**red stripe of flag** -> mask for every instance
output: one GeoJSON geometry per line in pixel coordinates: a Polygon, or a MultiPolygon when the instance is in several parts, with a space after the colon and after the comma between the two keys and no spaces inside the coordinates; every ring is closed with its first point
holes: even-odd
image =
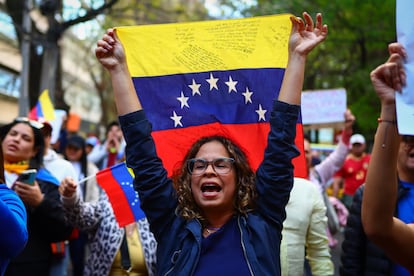
{"type": "MultiPolygon", "coordinates": [[[[200,126],[160,131],[153,132],[152,135],[157,145],[157,151],[165,167],[170,174],[181,165],[176,161],[182,159],[192,144],[198,139],[203,136],[214,135],[222,135],[237,141],[245,151],[251,166],[255,171],[263,160],[264,150],[268,142],[265,138],[270,130],[270,125],[266,123],[258,124],[227,124],[213,123],[200,126]]],[[[307,177],[306,169],[303,165],[305,161],[303,153],[292,161],[295,167],[295,176],[300,177],[307,177]]],[[[296,131],[296,144],[300,151],[303,152],[303,129],[301,124],[297,124],[296,131]]]]}
{"type": "Polygon", "coordinates": [[[108,196],[109,200],[111,204],[116,218],[120,227],[127,225],[135,221],[134,215],[131,209],[127,198],[123,190],[114,176],[112,172],[111,168],[106,168],[96,174],[97,181],[104,190],[108,196]]]}

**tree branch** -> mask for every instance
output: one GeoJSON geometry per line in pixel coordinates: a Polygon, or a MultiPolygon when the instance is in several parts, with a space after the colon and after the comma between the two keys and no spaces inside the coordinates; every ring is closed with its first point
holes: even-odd
{"type": "Polygon", "coordinates": [[[110,0],[109,2],[104,4],[100,7],[96,9],[91,9],[87,11],[87,13],[83,16],[62,23],[60,27],[61,27],[60,30],[63,34],[64,31],[70,27],[79,23],[85,22],[90,20],[94,18],[105,10],[111,8],[114,4],[118,2],[118,0],[110,0]]]}

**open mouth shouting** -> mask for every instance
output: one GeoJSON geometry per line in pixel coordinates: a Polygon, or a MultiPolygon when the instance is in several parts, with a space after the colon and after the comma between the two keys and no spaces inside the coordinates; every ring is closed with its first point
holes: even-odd
{"type": "Polygon", "coordinates": [[[204,197],[213,197],[217,195],[222,189],[221,186],[215,183],[203,183],[201,187],[201,191],[204,197]]]}

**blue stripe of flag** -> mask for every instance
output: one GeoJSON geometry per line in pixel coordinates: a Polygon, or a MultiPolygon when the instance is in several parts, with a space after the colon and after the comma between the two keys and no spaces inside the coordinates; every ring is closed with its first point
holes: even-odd
{"type": "Polygon", "coordinates": [[[39,100],[36,105],[36,109],[37,117],[40,118],[44,118],[43,110],[41,104],[39,100]]]}
{"type": "MultiPolygon", "coordinates": [[[[216,122],[224,124],[235,124],[268,123],[273,99],[278,96],[285,69],[281,68],[262,68],[260,69],[243,69],[224,71],[216,71],[197,73],[178,74],[153,77],[133,77],[134,84],[137,91],[147,91],[139,94],[144,108],[149,119],[153,123],[153,131],[172,129],[176,128],[171,117],[175,111],[178,116],[182,116],[181,120],[183,127],[194,126],[216,122]],[[258,121],[257,109],[259,105],[267,111],[265,115],[266,121],[258,121]],[[212,89],[208,80],[212,77],[217,79],[217,89],[212,89]],[[225,83],[231,81],[238,82],[235,86],[237,91],[229,91],[229,86],[225,83]],[[251,103],[246,103],[244,94],[247,90],[252,93],[251,103]],[[199,94],[193,94],[191,86],[193,82],[199,85],[199,94]],[[183,106],[177,98],[183,96],[188,98],[188,106],[183,106]]],[[[302,122],[300,117],[298,123],[302,122]]]]}

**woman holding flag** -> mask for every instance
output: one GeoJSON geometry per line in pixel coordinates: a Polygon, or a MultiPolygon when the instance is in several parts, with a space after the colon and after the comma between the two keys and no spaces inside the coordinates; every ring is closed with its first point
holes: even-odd
{"type": "Polygon", "coordinates": [[[98,43],[96,54],[99,61],[110,73],[120,122],[127,142],[126,158],[128,167],[133,168],[135,176],[134,185],[139,194],[142,208],[146,214],[158,243],[157,275],[280,275],[280,261],[279,251],[283,221],[286,215],[285,209],[293,183],[293,168],[292,161],[299,153],[294,143],[307,55],[327,37],[328,27],[322,24],[322,14],[317,14],[315,24],[308,13],[303,13],[304,19],[291,16],[292,27],[288,47],[288,61],[278,99],[274,101],[270,122],[271,128],[263,161],[255,174],[250,167],[245,154],[235,143],[223,136],[203,137],[193,145],[182,162],[182,167],[173,179],[169,178],[156,152],[155,145],[151,135],[151,125],[146,116],[133,85],[126,61],[124,48],[114,30],[109,30],[98,43]]]}
{"type": "Polygon", "coordinates": [[[59,189],[67,220],[75,227],[88,235],[88,244],[89,252],[82,275],[124,275],[127,271],[131,275],[155,275],[156,251],[156,242],[152,234],[149,230],[149,226],[146,218],[143,218],[124,227],[120,227],[116,219],[113,208],[105,191],[102,191],[98,201],[87,202],[82,199],[81,192],[81,187],[77,181],[67,177],[60,184],[59,189]]]}

